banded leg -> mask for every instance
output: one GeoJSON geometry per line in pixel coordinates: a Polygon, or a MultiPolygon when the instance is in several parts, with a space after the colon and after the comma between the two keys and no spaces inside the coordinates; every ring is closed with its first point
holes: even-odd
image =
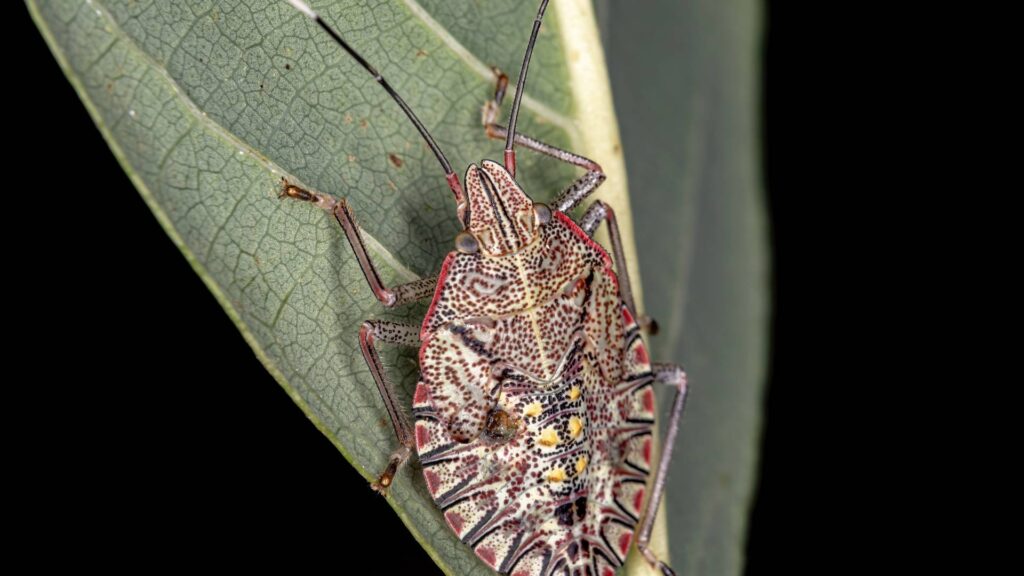
{"type": "Polygon", "coordinates": [[[438,278],[432,277],[390,287],[384,285],[367,251],[352,212],[345,199],[337,200],[329,196],[310,191],[290,184],[285,180],[281,195],[295,199],[312,203],[334,215],[341,226],[363,273],[375,296],[387,308],[431,297],[435,289],[438,278]]]}
{"type": "Polygon", "coordinates": [[[400,446],[391,454],[387,465],[376,481],[371,484],[372,488],[385,495],[399,468],[407,461],[414,447],[414,432],[407,416],[399,404],[392,385],[388,379],[376,347],[376,340],[391,344],[413,347],[420,347],[419,329],[415,326],[383,321],[366,320],[361,327],[359,334],[360,348],[377,386],[383,402],[387,410],[400,446]]]}
{"type": "MultiPolygon", "coordinates": [[[[559,196],[552,208],[562,212],[570,211],[595,190],[606,178],[601,166],[596,162],[585,157],[542,142],[518,132],[515,135],[515,142],[522,146],[586,170],[587,172],[568,186],[559,196]]],[[[507,128],[496,123],[496,118],[507,89],[508,77],[496,68],[491,68],[498,77],[494,98],[486,102],[482,111],[482,119],[487,136],[493,139],[505,139],[507,135],[507,128]]]]}
{"type": "Polygon", "coordinates": [[[643,521],[637,537],[637,547],[646,560],[666,576],[675,576],[675,572],[657,557],[649,548],[650,539],[656,514],[665,490],[666,479],[687,395],[687,378],[681,366],[657,363],[651,366],[657,382],[673,386],[677,389],[672,409],[652,490],[644,512],[643,521]]]}

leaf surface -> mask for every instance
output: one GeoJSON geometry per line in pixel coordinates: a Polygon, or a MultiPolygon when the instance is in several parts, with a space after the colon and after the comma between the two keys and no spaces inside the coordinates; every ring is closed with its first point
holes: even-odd
{"type": "MultiPolygon", "coordinates": [[[[418,322],[426,305],[385,312],[373,298],[335,222],[318,209],[277,198],[282,177],[350,200],[386,282],[401,282],[436,273],[458,230],[451,198],[434,158],[379,86],[309,22],[280,0],[165,2],[154,0],[29,0],[30,11],[115,154],[163,226],[213,292],[268,370],[361,474],[369,479],[382,469],[395,441],[381,402],[357,347],[357,327],[368,317],[418,322]]],[[[536,7],[534,2],[411,0],[367,2],[321,0],[312,4],[391,81],[432,132],[458,170],[483,158],[500,158],[501,143],[486,140],[479,122],[479,108],[494,88],[489,66],[496,65],[515,75],[536,7]]],[[[584,0],[555,0],[541,33],[520,124],[525,133],[598,159],[611,176],[599,194],[615,208],[626,228],[627,253],[634,255],[620,144],[592,9],[584,0]]],[[[442,569],[455,575],[490,573],[446,527],[414,464],[397,481],[388,501],[442,569]]],[[[579,172],[528,152],[520,154],[520,182],[539,201],[552,198],[579,172]]],[[[386,351],[384,359],[406,403],[416,375],[415,354],[386,351]]],[[[704,538],[742,541],[742,532],[716,535],[707,523],[704,538]]],[[[694,487],[677,487],[674,475],[670,506],[694,487]]],[[[659,359],[684,357],[660,349],[659,359]]],[[[668,319],[685,328],[681,314],[668,319]]],[[[636,278],[637,258],[629,259],[636,278]]]]}
{"type": "Polygon", "coordinates": [[[767,349],[769,267],[760,157],[760,120],[761,4],[752,0],[632,3],[598,0],[597,6],[626,154],[635,229],[647,311],[661,323],[661,334],[650,341],[654,360],[683,362],[692,388],[670,473],[667,515],[674,570],[690,576],[742,574],[748,518],[756,479],[767,349]]]}

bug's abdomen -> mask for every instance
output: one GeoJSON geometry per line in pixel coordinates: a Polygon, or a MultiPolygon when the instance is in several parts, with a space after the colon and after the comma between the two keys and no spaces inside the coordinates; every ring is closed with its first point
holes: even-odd
{"type": "Polygon", "coordinates": [[[543,574],[561,549],[581,534],[592,509],[592,491],[589,470],[592,460],[591,437],[588,427],[588,404],[583,394],[588,373],[579,340],[569,353],[563,376],[546,383],[509,370],[499,378],[500,393],[479,436],[467,443],[456,442],[436,410],[429,386],[422,381],[417,387],[414,406],[417,446],[427,485],[453,531],[476,550],[477,555],[496,570],[508,573],[543,574]]]}
{"type": "MultiPolygon", "coordinates": [[[[650,428],[654,419],[649,370],[642,341],[627,329],[627,353],[622,363],[625,373],[618,383],[607,383],[600,368],[601,354],[584,330],[582,316],[560,359],[550,363],[559,369],[552,375],[539,369],[547,363],[533,364],[530,372],[506,366],[483,389],[494,392],[477,435],[465,443],[453,437],[446,407],[457,400],[427,377],[418,384],[415,395],[416,440],[427,486],[452,530],[498,572],[523,575],[573,572],[588,565],[596,575],[618,568],[626,556],[640,512],[650,459],[650,428]]],[[[493,352],[494,340],[480,341],[478,327],[459,327],[450,332],[462,341],[456,366],[474,366],[475,358],[501,364],[493,352]]],[[[458,369],[451,367],[424,374],[456,376],[458,369]]],[[[467,391],[460,398],[472,398],[474,393],[467,391]]]]}
{"type": "Polygon", "coordinates": [[[651,430],[654,420],[650,365],[635,322],[621,300],[609,257],[576,227],[557,218],[544,228],[541,241],[505,259],[482,259],[469,254],[448,257],[439,288],[423,326],[420,359],[421,379],[414,394],[415,436],[426,484],[452,530],[496,571],[518,576],[588,573],[606,576],[623,563],[640,516],[651,457],[651,430]]]}

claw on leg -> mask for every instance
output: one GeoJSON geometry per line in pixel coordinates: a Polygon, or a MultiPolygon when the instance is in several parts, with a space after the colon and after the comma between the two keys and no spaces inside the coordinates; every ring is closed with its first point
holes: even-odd
{"type": "Polygon", "coordinates": [[[496,129],[495,123],[497,119],[501,104],[506,93],[509,81],[508,76],[502,72],[499,68],[492,66],[491,68],[497,79],[496,82],[494,97],[486,102],[482,108],[482,113],[481,117],[487,136],[494,139],[501,138],[496,129]]]}
{"type": "Polygon", "coordinates": [[[300,187],[290,183],[286,178],[282,177],[282,188],[278,196],[282,199],[286,197],[301,201],[312,203],[329,212],[332,212],[334,208],[339,202],[332,197],[320,194],[300,187]]]}
{"type": "Polygon", "coordinates": [[[638,324],[643,331],[652,336],[657,335],[660,329],[659,325],[655,319],[645,314],[641,314],[638,320],[638,324]]]}
{"type": "Polygon", "coordinates": [[[650,566],[660,572],[664,576],[676,576],[675,571],[664,562],[658,559],[656,555],[645,545],[638,546],[641,553],[650,566]]]}
{"type": "Polygon", "coordinates": [[[390,456],[388,465],[380,475],[377,481],[371,483],[371,488],[382,495],[386,496],[391,485],[398,470],[408,459],[410,455],[410,451],[407,447],[403,446],[398,449],[390,456]]]}

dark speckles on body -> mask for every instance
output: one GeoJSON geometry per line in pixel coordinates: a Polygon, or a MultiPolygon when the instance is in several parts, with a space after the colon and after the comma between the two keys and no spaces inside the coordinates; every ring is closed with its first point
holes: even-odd
{"type": "Polygon", "coordinates": [[[537,240],[499,258],[479,252],[453,252],[445,262],[446,274],[423,326],[425,338],[421,354],[421,384],[431,391],[415,407],[417,437],[429,440],[417,449],[430,455],[423,470],[433,497],[443,503],[450,527],[493,567],[530,576],[558,571],[601,574],[621,564],[623,558],[612,547],[633,531],[636,522],[634,505],[643,495],[640,483],[624,484],[622,478],[646,478],[643,437],[637,434],[649,429],[654,415],[645,410],[643,381],[650,378],[650,366],[642,362],[629,335],[636,325],[625,325],[610,260],[594,243],[583,243],[560,217],[539,227],[537,240]]]}

